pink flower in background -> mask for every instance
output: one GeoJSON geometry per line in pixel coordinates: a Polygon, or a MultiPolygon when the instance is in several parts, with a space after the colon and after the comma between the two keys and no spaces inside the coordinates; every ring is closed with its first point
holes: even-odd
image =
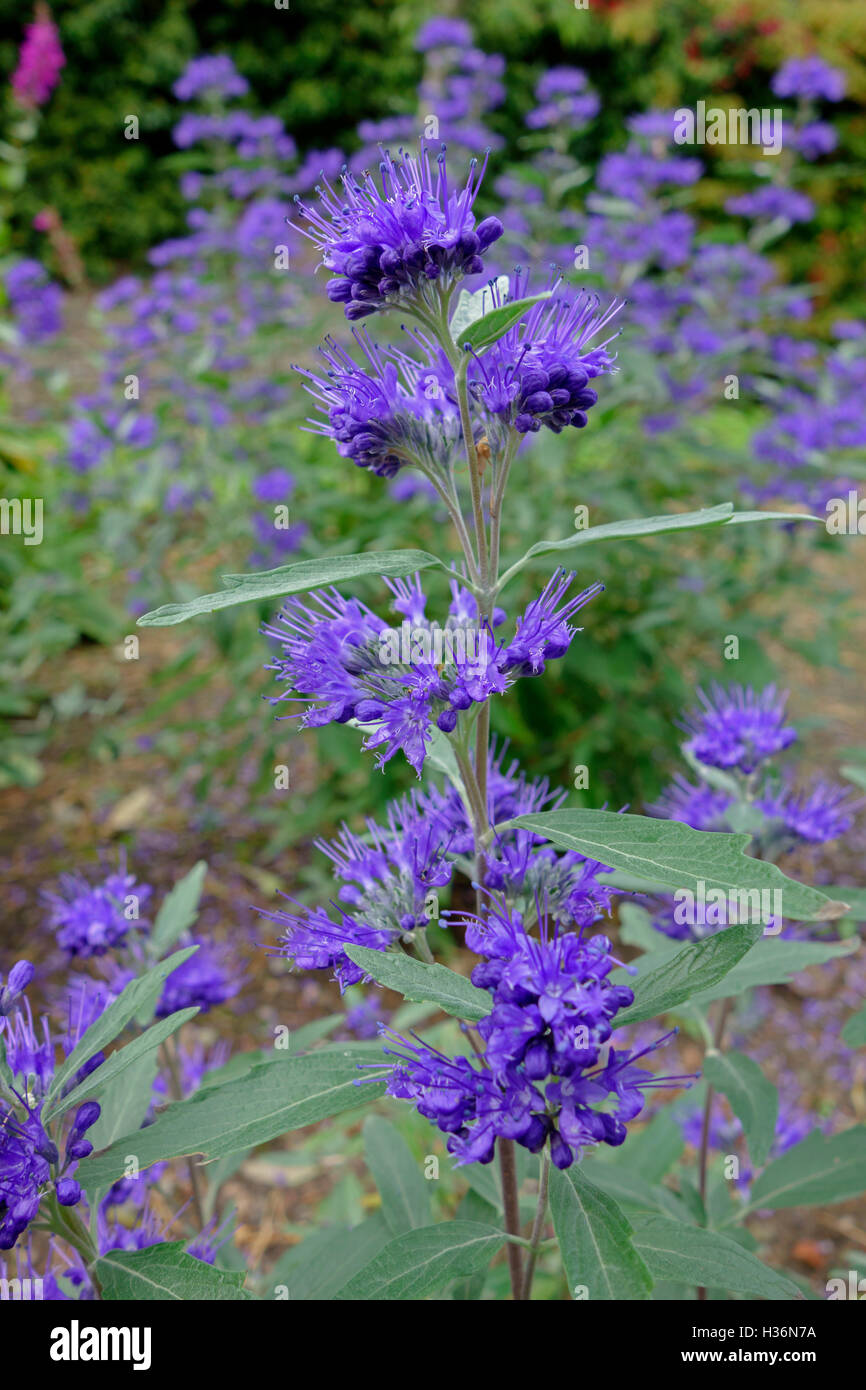
{"type": "Polygon", "coordinates": [[[12,88],[21,105],[32,108],[44,105],[58,81],[60,72],[66,61],[60,44],[58,32],[54,24],[47,6],[40,4],[36,8],[34,22],[27,26],[20,52],[18,66],[12,78],[12,88]]]}

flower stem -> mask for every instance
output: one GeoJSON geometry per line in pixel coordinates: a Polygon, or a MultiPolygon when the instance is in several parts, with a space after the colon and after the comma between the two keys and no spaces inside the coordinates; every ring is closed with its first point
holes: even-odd
{"type": "Polygon", "coordinates": [[[521,1293],[521,1301],[530,1301],[533,1277],[546,1220],[547,1211],[550,1165],[549,1150],[546,1146],[542,1152],[539,1176],[538,1202],[530,1238],[530,1248],[524,1272],[521,1293]]]}
{"type": "MultiPolygon", "coordinates": [[[[174,1039],[170,1037],[165,1040],[160,1049],[168,1071],[172,1098],[176,1101],[183,1100],[183,1087],[176,1053],[174,1049],[174,1039]]],[[[193,1156],[188,1159],[188,1166],[193,1198],[193,1204],[199,1229],[203,1230],[206,1224],[205,1209],[205,1196],[200,1172],[193,1156]]]]}
{"type": "MultiPolygon", "coordinates": [[[[509,1235],[519,1237],[519,1208],[517,1175],[513,1140],[504,1138],[500,1136],[497,1141],[506,1231],[509,1235]]],[[[519,1246],[510,1240],[507,1249],[512,1295],[514,1301],[520,1301],[522,1286],[522,1264],[519,1246]]]]}
{"type": "Polygon", "coordinates": [[[61,1206],[55,1195],[52,1191],[48,1204],[48,1226],[53,1233],[74,1249],[81,1259],[98,1300],[103,1297],[101,1284],[93,1268],[99,1254],[80,1216],[71,1208],[61,1206]]]}
{"type": "MultiPolygon", "coordinates": [[[[699,1158],[699,1191],[702,1203],[706,1201],[708,1167],[709,1141],[712,1110],[715,1093],[712,1086],[708,1086],[703,1114],[699,1158]]],[[[713,1036],[713,1049],[720,1050],[725,1029],[733,1004],[733,999],[729,998],[722,1001],[713,1036]]],[[[705,1302],[707,1295],[706,1287],[698,1286],[697,1299],[705,1302]]]]}

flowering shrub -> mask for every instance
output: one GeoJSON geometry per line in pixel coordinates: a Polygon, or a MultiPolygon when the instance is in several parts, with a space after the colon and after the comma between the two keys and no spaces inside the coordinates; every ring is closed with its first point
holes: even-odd
{"type": "MultiPolygon", "coordinates": [[[[186,171],[190,234],[154,249],[152,279],[124,278],[101,298],[108,338],[99,392],[78,397],[67,437],[67,468],[122,495],[132,478],[169,517],[222,486],[227,515],[240,489],[212,476],[210,448],[233,451],[260,425],[282,439],[286,396],[263,352],[308,315],[306,237],[326,274],[315,316],[365,323],[323,342],[321,370],[296,369],[315,411],[307,430],[350,490],[361,477],[392,510],[385,550],[359,525],[355,552],[311,548],[301,522],[278,543],[255,526],[266,568],[227,576],[223,588],[193,598],[188,580],[138,624],[158,629],[251,603],[266,610],[257,653],[272,675],[273,712],[294,727],[328,730],[372,770],[403,767],[410,787],[365,822],[316,841],[336,884],[324,902],[260,908],[275,958],[368,994],[344,1012],[229,1059],[186,1025],[237,1000],[244,982],[235,957],[209,939],[197,919],[206,866],[199,864],[162,900],[122,862],[97,883],[71,870],[45,896],[45,932],[68,965],[90,964],[68,982],[67,1031],[31,1015],[32,964],[19,960],[0,987],[0,1242],[59,1299],[130,1299],[158,1265],[167,1298],[293,1297],[315,1280],[321,1296],[342,1300],[563,1297],[638,1300],[667,1292],[797,1299],[799,1285],[760,1255],[740,1228],[754,1211],[842,1201],[866,1191],[866,1128],[812,1126],[798,1097],[780,1093],[749,1054],[726,1045],[739,998],[853,954],[857,890],[810,886],[802,858],[785,873],[775,860],[846,834],[858,807],[853,795],[822,780],[806,788],[772,767],[797,738],[776,688],[712,687],[685,718],[684,754],[698,783],[679,777],[648,814],[580,808],[491,735],[492,717],[548,683],[568,658],[592,661],[594,627],[603,622],[609,589],[578,569],[582,549],[617,582],[640,538],[698,531],[718,553],[749,527],[787,536],[815,519],[786,511],[739,511],[729,502],[583,525],[556,539],[530,524],[533,467],[559,441],[580,458],[635,402],[652,399],[651,434],[677,433],[683,404],[707,405],[709,382],[672,374],[698,348],[719,368],[729,331],[755,375],[773,350],[783,391],[804,367],[795,342],[771,323],[775,313],[804,314],[803,292],[777,289],[761,249],[771,224],[809,218],[808,198],[783,182],[731,200],[729,214],[754,220],[762,234],[746,247],[703,241],[671,192],[700,178],[699,161],[670,153],[665,112],[633,119],[627,149],[605,157],[587,207],[557,222],[569,236],[585,224],[606,265],[599,292],[506,266],[506,244],[558,254],[545,199],[482,215],[486,158],[457,171],[435,141],[379,156],[377,169],[327,168],[316,190],[280,122],[228,106],[248,88],[225,55],[195,60],[174,88],[179,100],[202,102],[175,129],[178,148],[207,147],[211,168],[186,171]],[[337,1229],[324,1273],[320,1233],[308,1236],[270,1271],[236,1269],[215,1207],[223,1183],[252,1150],[324,1119],[354,1125],[363,1107],[365,1156],[382,1204],[376,1215],[337,1229]],[[189,1208],[169,1219],[153,1204],[166,1168],[190,1188],[189,1208]],[[649,1178],[631,1154],[666,1125],[677,1141],[649,1178]],[[737,1171],[722,1176],[709,1158],[717,1146],[738,1146],[737,1171]],[[695,1183],[678,1165],[685,1138],[698,1150],[695,1183]],[[637,347],[627,361],[617,334],[633,323],[637,347]],[[122,409],[110,390],[119,378],[131,388],[122,409]],[[271,258],[284,250],[294,268],[284,277],[271,258]],[[380,986],[407,1002],[383,1009],[380,986]]],[[[488,113],[473,80],[496,78],[500,65],[471,57],[462,21],[434,20],[420,35],[462,131],[488,113]]],[[[556,68],[540,80],[527,128],[551,138],[548,184],[568,165],[566,126],[594,120],[599,102],[583,72],[556,68]]],[[[779,73],[779,95],[836,101],[837,79],[809,64],[779,73]]],[[[280,507],[301,482],[262,454],[252,495],[280,507]]],[[[168,526],[152,550],[170,565],[176,533],[168,526]]],[[[820,154],[827,141],[804,124],[798,146],[820,154]]],[[[46,305],[20,314],[41,338],[46,305]]],[[[40,285],[19,268],[9,295],[40,285]]],[[[844,1025],[860,1038],[862,1010],[844,1025]]]]}

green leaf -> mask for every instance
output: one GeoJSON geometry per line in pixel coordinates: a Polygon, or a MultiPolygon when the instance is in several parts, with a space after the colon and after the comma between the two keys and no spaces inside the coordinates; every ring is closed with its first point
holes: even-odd
{"type": "Polygon", "coordinates": [[[624,1164],[640,1174],[649,1183],[658,1183],[680,1158],[685,1146],[682,1128],[666,1109],[658,1112],[644,1128],[630,1133],[628,1145],[610,1152],[622,1154],[624,1164]]]}
{"type": "Polygon", "coordinates": [[[167,604],[138,618],[139,626],[160,626],[173,625],[205,613],[247,602],[286,596],[333,584],[340,584],[365,575],[400,577],[442,563],[434,555],[418,550],[370,552],[355,555],[341,555],[297,562],[259,573],[223,576],[225,590],[199,596],[187,602],[167,604]]]}
{"type": "Polygon", "coordinates": [[[500,580],[499,590],[534,558],[544,554],[569,552],[579,547],[609,540],[621,540],[646,537],[667,532],[678,532],[759,521],[821,520],[819,518],[799,513],[755,512],[735,512],[731,502],[690,512],[624,520],[587,527],[559,540],[538,542],[531,546],[500,580]]]}
{"type": "Polygon", "coordinates": [[[474,1192],[498,1212],[502,1207],[502,1192],[495,1164],[483,1164],[475,1162],[468,1164],[462,1164],[456,1171],[457,1176],[466,1180],[474,1192]]]}
{"type": "MultiPolygon", "coordinates": [[[[135,1135],[134,1154],[141,1169],[161,1160],[200,1153],[213,1159],[267,1142],[277,1136],[372,1101],[384,1093],[383,1072],[358,1070],[360,1065],[371,1061],[371,1050],[361,1046],[336,1050],[323,1049],[301,1056],[292,1055],[254,1067],[247,1075],[221,1086],[204,1088],[188,1099],[169,1106],[154,1122],[135,1135]],[[372,1075],[376,1080],[355,1084],[372,1075]]],[[[106,1187],[124,1172],[125,1156],[131,1151],[127,1136],[104,1153],[85,1160],[77,1171],[79,1179],[88,1189],[106,1187]]]]}
{"type": "Polygon", "coordinates": [[[572,1296],[578,1287],[586,1288],[590,1302],[626,1300],[637,1301],[646,1299],[652,1286],[650,1273],[631,1241],[632,1227],[615,1201],[586,1178],[579,1163],[564,1171],[551,1169],[550,1200],[553,1222],[572,1296]]]}
{"type": "Polygon", "coordinates": [[[829,887],[824,890],[832,896],[839,898],[848,905],[849,911],[845,914],[860,922],[866,922],[866,888],[860,888],[847,885],[829,887]]]}
{"type": "Polygon", "coordinates": [[[200,1011],[196,1006],[175,1013],[159,1021],[125,1046],[116,1050],[72,1091],[58,1102],[52,1110],[52,1116],[56,1118],[85,1100],[101,1094],[106,1087],[149,1054],[155,1052],[162,1042],[200,1011]]]}
{"type": "Polygon", "coordinates": [[[866,1045],[866,1006],[858,1012],[847,1019],[842,1031],[841,1036],[846,1045],[852,1048],[856,1048],[866,1045]]]}
{"type": "Polygon", "coordinates": [[[290,1032],[288,1040],[289,1050],[293,1053],[299,1053],[308,1050],[324,1038],[328,1036],[345,1023],[346,1013],[342,1012],[314,1020],[295,1031],[290,1032]]]}
{"type": "Polygon", "coordinates": [[[634,1246],[640,1254],[654,1279],[673,1281],[701,1287],[721,1288],[731,1292],[782,1300],[799,1298],[799,1290],[789,1279],[766,1266],[729,1237],[697,1227],[659,1217],[635,1220],[634,1246]]]}
{"type": "Polygon", "coordinates": [[[766,1163],[774,1140],[778,1113],[779,1098],[777,1089],[764,1075],[758,1064],[746,1055],[733,1051],[723,1053],[709,1049],[704,1059],[703,1074],[712,1087],[726,1096],[735,1115],[741,1122],[753,1165],[760,1167],[766,1163]]]}
{"type": "Polygon", "coordinates": [[[190,872],[173,887],[161,905],[149,937],[149,946],[155,958],[163,955],[196,920],[207,867],[206,861],[199,861],[190,872]]]}
{"type": "MultiPolygon", "coordinates": [[[[462,332],[482,317],[485,311],[485,306],[488,301],[493,302],[493,290],[490,285],[486,285],[474,293],[461,288],[456,307],[449,325],[452,341],[456,344],[462,332]]],[[[508,275],[503,275],[496,278],[495,289],[501,301],[507,298],[510,284],[508,275]]]]}
{"type": "Polygon", "coordinates": [[[198,947],[192,946],[177,952],[128,984],[122,992],[86,1031],[72,1052],[58,1068],[49,1089],[43,1109],[43,1118],[47,1118],[56,1103],[56,1099],[84,1064],[113,1041],[130,1021],[161,986],[169,975],[194,954],[198,947]]]}
{"type": "Polygon", "coordinates": [[[402,1136],[390,1122],[378,1116],[371,1115],[364,1121],[363,1130],[366,1161],[381,1197],[383,1214],[391,1234],[395,1236],[431,1223],[430,1189],[418,1163],[402,1136]]]}
{"type": "Polygon", "coordinates": [[[413,1230],[393,1239],[362,1270],[349,1280],[336,1296],[338,1301],[390,1301],[419,1299],[455,1278],[470,1276],[486,1266],[505,1238],[503,1231],[483,1223],[453,1220],[413,1230]]]}
{"type": "Polygon", "coordinates": [[[617,1028],[656,1017],[682,1003],[724,978],[760,937],[762,927],[744,925],[729,928],[698,943],[689,945],[636,981],[633,986],[634,1003],[616,1015],[617,1028]]]}
{"type": "Polygon", "coordinates": [[[866,1189],[866,1126],[856,1126],[829,1138],[816,1130],[769,1165],[755,1182],[749,1196],[748,1210],[830,1204],[861,1195],[866,1189]]]}
{"type": "Polygon", "coordinates": [[[842,942],[826,942],[790,941],[775,937],[762,937],[752,949],[730,972],[721,983],[697,995],[691,1002],[700,1009],[718,999],[742,994],[746,990],[760,985],[783,983],[802,970],[829,960],[856,952],[862,944],[858,938],[851,938],[842,942]]]}
{"type": "MultiPolygon", "coordinates": [[[[148,1051],[111,1083],[100,1100],[101,1114],[95,1125],[86,1134],[96,1151],[107,1147],[122,1136],[133,1136],[143,1123],[153,1101],[153,1087],[158,1068],[158,1057],[156,1051],[148,1051]]],[[[108,1189],[107,1184],[102,1190],[85,1188],[92,1218],[108,1189]]]]}
{"type": "Polygon", "coordinates": [[[291,1301],[330,1301],[353,1275],[367,1265],[389,1241],[391,1235],[382,1213],[377,1213],[355,1227],[337,1226],[317,1231],[285,1254],[267,1276],[266,1297],[283,1297],[285,1292],[291,1301]]]}
{"type": "Polygon", "coordinates": [[[862,789],[866,789],[866,768],[852,765],[843,765],[840,770],[844,777],[858,787],[862,789]]]}
{"type": "Polygon", "coordinates": [[[439,964],[430,964],[394,953],[387,953],[353,945],[345,947],[347,955],[377,981],[412,1001],[436,1003],[445,1013],[473,1022],[481,1019],[491,1012],[492,1002],[490,995],[474,986],[464,977],[439,964]]]}
{"type": "Polygon", "coordinates": [[[4,1036],[0,1033],[0,1088],[5,1085],[10,1091],[14,1089],[14,1083],[15,1079],[7,1060],[6,1044],[4,1036]]]}
{"type": "Polygon", "coordinates": [[[168,1242],[137,1251],[112,1250],[95,1261],[94,1271],[102,1287],[104,1299],[111,1301],[180,1301],[193,1300],[208,1301],[245,1300],[251,1297],[243,1290],[244,1272],[230,1273],[204,1263],[185,1252],[182,1242],[168,1242]]]}
{"type": "Polygon", "coordinates": [[[546,291],[538,295],[509,301],[476,319],[461,331],[456,341],[456,346],[462,350],[470,346],[476,351],[491,346],[522,318],[525,313],[535,305],[551,297],[552,291],[546,291]]]}
{"type": "Polygon", "coordinates": [[[815,889],[787,878],[776,865],[745,855],[749,835],[698,831],[680,822],[605,811],[564,809],[520,816],[499,826],[499,830],[516,826],[531,830],[564,848],[573,850],[643,880],[646,884],[697,892],[701,882],[706,893],[718,889],[738,894],[750,889],[780,890],[783,916],[796,920],[829,920],[842,915],[843,907],[815,889]]]}
{"type": "Polygon", "coordinates": [[[592,1183],[619,1204],[651,1215],[662,1214],[680,1221],[691,1221],[691,1214],[677,1195],[662,1185],[649,1181],[633,1167],[614,1162],[590,1160],[581,1167],[584,1175],[588,1174],[592,1183]]]}

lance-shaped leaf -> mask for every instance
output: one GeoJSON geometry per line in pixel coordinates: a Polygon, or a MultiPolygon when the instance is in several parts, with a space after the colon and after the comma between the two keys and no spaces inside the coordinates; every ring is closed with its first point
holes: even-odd
{"type": "Polygon", "coordinates": [[[494,304],[494,292],[501,301],[507,299],[510,283],[508,275],[503,275],[474,293],[463,289],[459,293],[457,304],[449,325],[452,341],[456,344],[464,330],[483,316],[488,306],[494,304]]]}
{"type": "Polygon", "coordinates": [[[505,1239],[504,1231],[480,1222],[453,1220],[410,1231],[393,1239],[335,1295],[339,1301],[386,1301],[419,1299],[455,1278],[469,1276],[484,1268],[505,1239]]]}
{"type": "Polygon", "coordinates": [[[352,1229],[345,1226],[326,1227],[315,1232],[286,1252],[268,1274],[264,1297],[287,1297],[291,1301],[330,1301],[356,1272],[368,1265],[392,1237],[382,1212],[378,1212],[352,1229]]]}
{"type": "Polygon", "coordinates": [[[199,1007],[191,1007],[175,1013],[159,1021],[123,1047],[116,1050],[98,1067],[81,1081],[70,1093],[55,1103],[51,1115],[55,1118],[87,1099],[102,1095],[108,1086],[149,1053],[153,1052],[180,1027],[199,1012],[199,1007]]]}
{"type": "Polygon", "coordinates": [[[492,345],[522,318],[525,313],[535,305],[551,297],[551,291],[545,291],[538,295],[511,300],[476,319],[460,332],[456,342],[457,348],[464,349],[471,346],[476,352],[492,345]]]}
{"type": "Polygon", "coordinates": [[[153,955],[157,957],[169,949],[196,920],[207,867],[206,861],[199,861],[170,891],[161,905],[148,940],[148,945],[153,955]]]}
{"type": "Polygon", "coordinates": [[[818,521],[822,519],[809,514],[762,511],[735,512],[732,502],[695,511],[623,520],[583,528],[561,539],[534,543],[503,575],[498,586],[499,592],[511,578],[521,571],[536,557],[548,554],[562,554],[566,556],[580,547],[602,542],[645,538],[653,535],[752,523],[774,521],[789,523],[795,521],[818,521]]]}
{"type": "Polygon", "coordinates": [[[384,1093],[385,1068],[358,1069],[379,1059],[382,1049],[357,1047],[334,1050],[322,1050],[256,1066],[244,1077],[221,1086],[205,1088],[186,1100],[173,1103],[147,1127],[124,1137],[103,1153],[82,1162],[76,1175],[88,1190],[102,1190],[123,1174],[126,1156],[133,1153],[141,1170],[160,1160],[201,1153],[212,1160],[265,1143],[284,1133],[375,1100],[384,1093]],[[373,1079],[358,1085],[362,1077],[373,1079]]]}
{"type": "Polygon", "coordinates": [[[800,1295],[796,1285],[784,1276],[769,1268],[730,1237],[692,1225],[670,1220],[664,1217],[653,1217],[646,1219],[635,1218],[634,1247],[640,1254],[654,1279],[714,1288],[777,1300],[797,1299],[800,1295]]]}
{"type": "Polygon", "coordinates": [[[409,1230],[430,1224],[430,1184],[424,1177],[419,1164],[400,1133],[386,1119],[372,1114],[364,1121],[363,1132],[366,1161],[374,1179],[382,1201],[382,1212],[392,1235],[397,1236],[409,1230]]]}
{"type": "Polygon", "coordinates": [[[175,953],[129,983],[122,992],[94,1022],[86,1031],[74,1049],[56,1071],[43,1108],[43,1119],[47,1117],[56,1106],[58,1097],[80,1069],[92,1058],[115,1040],[131,1019],[136,1016],[170,974],[196,952],[198,946],[191,946],[175,953]]]}
{"type": "Polygon", "coordinates": [[[479,1020],[492,1011],[492,999],[488,993],[475,987],[469,980],[444,966],[422,962],[403,955],[382,952],[353,945],[345,947],[346,955],[377,981],[412,1001],[434,1003],[447,1013],[472,1022],[479,1020]]]}
{"type": "Polygon", "coordinates": [[[717,999],[739,995],[759,985],[783,983],[802,970],[838,957],[849,955],[858,950],[861,944],[859,938],[850,938],[841,942],[795,941],[769,935],[759,940],[750,952],[716,985],[699,993],[692,1001],[700,1009],[717,999]]]}
{"type": "MultiPolygon", "coordinates": [[[[516,825],[546,837],[560,847],[575,851],[643,881],[645,886],[688,890],[697,896],[721,890],[742,907],[742,916],[750,909],[742,894],[756,891],[780,892],[780,915],[795,920],[832,920],[844,914],[844,905],[833,901],[817,890],[787,877],[776,865],[750,857],[744,852],[750,840],[749,835],[698,831],[680,822],[606,811],[566,809],[523,815],[496,828],[500,830],[516,825]]],[[[776,912],[776,899],[769,900],[776,912]]]]}
{"type": "Polygon", "coordinates": [[[866,1126],[860,1125],[828,1138],[817,1129],[769,1165],[755,1182],[750,1191],[748,1210],[830,1204],[861,1195],[866,1189],[866,1126]]]}
{"type": "Polygon", "coordinates": [[[588,1175],[593,1184],[624,1208],[634,1209],[646,1215],[665,1215],[681,1221],[691,1222],[692,1218],[688,1208],[676,1194],[663,1185],[649,1181],[638,1171],[620,1162],[590,1160],[581,1166],[584,1176],[588,1175]]]}
{"type": "Polygon", "coordinates": [[[243,1290],[244,1273],[219,1270],[191,1256],[184,1250],[182,1242],[161,1243],[139,1251],[114,1250],[100,1257],[95,1263],[94,1271],[102,1287],[104,1299],[111,1301],[206,1301],[245,1300],[252,1297],[243,1290]]]}
{"type": "Polygon", "coordinates": [[[338,585],[362,576],[400,577],[442,563],[437,557],[420,550],[366,552],[358,555],[340,555],[296,562],[267,571],[247,574],[231,574],[223,576],[225,590],[196,597],[186,602],[168,604],[139,617],[138,626],[162,626],[178,624],[196,616],[242,603],[282,597],[329,585],[338,585]]]}
{"type": "Polygon", "coordinates": [[[831,896],[847,903],[849,907],[847,915],[857,922],[866,922],[866,888],[844,885],[829,887],[823,889],[831,896]]]}
{"type": "Polygon", "coordinates": [[[841,1035],[843,1041],[848,1047],[855,1048],[866,1045],[866,1005],[860,1011],[849,1017],[843,1027],[841,1035]]]}
{"type": "MultiPolygon", "coordinates": [[[[616,1027],[625,1026],[653,1018],[675,1007],[723,979],[760,938],[761,927],[745,925],[730,928],[700,942],[688,945],[654,969],[650,970],[633,984],[634,1003],[616,1015],[616,1027]]],[[[626,979],[617,977],[617,983],[627,983],[626,979]]]]}
{"type": "Polygon", "coordinates": [[[153,1086],[157,1075],[159,1059],[156,1050],[148,1050],[112,1081],[100,1098],[101,1114],[95,1125],[86,1133],[95,1150],[105,1149],[117,1139],[138,1129],[144,1121],[153,1103],[153,1086]]]}
{"type": "Polygon", "coordinates": [[[562,1172],[553,1168],[550,1179],[550,1203],[553,1220],[572,1297],[588,1297],[590,1302],[647,1299],[652,1286],[652,1277],[632,1242],[632,1227],[617,1203],[586,1178],[579,1163],[562,1172]]]}
{"type": "Polygon", "coordinates": [[[778,1113],[779,1098],[777,1089],[764,1075],[759,1065],[746,1055],[733,1051],[723,1053],[710,1049],[705,1056],[703,1074],[710,1085],[727,1097],[733,1111],[742,1124],[752,1162],[761,1167],[767,1160],[774,1139],[778,1113]]]}

